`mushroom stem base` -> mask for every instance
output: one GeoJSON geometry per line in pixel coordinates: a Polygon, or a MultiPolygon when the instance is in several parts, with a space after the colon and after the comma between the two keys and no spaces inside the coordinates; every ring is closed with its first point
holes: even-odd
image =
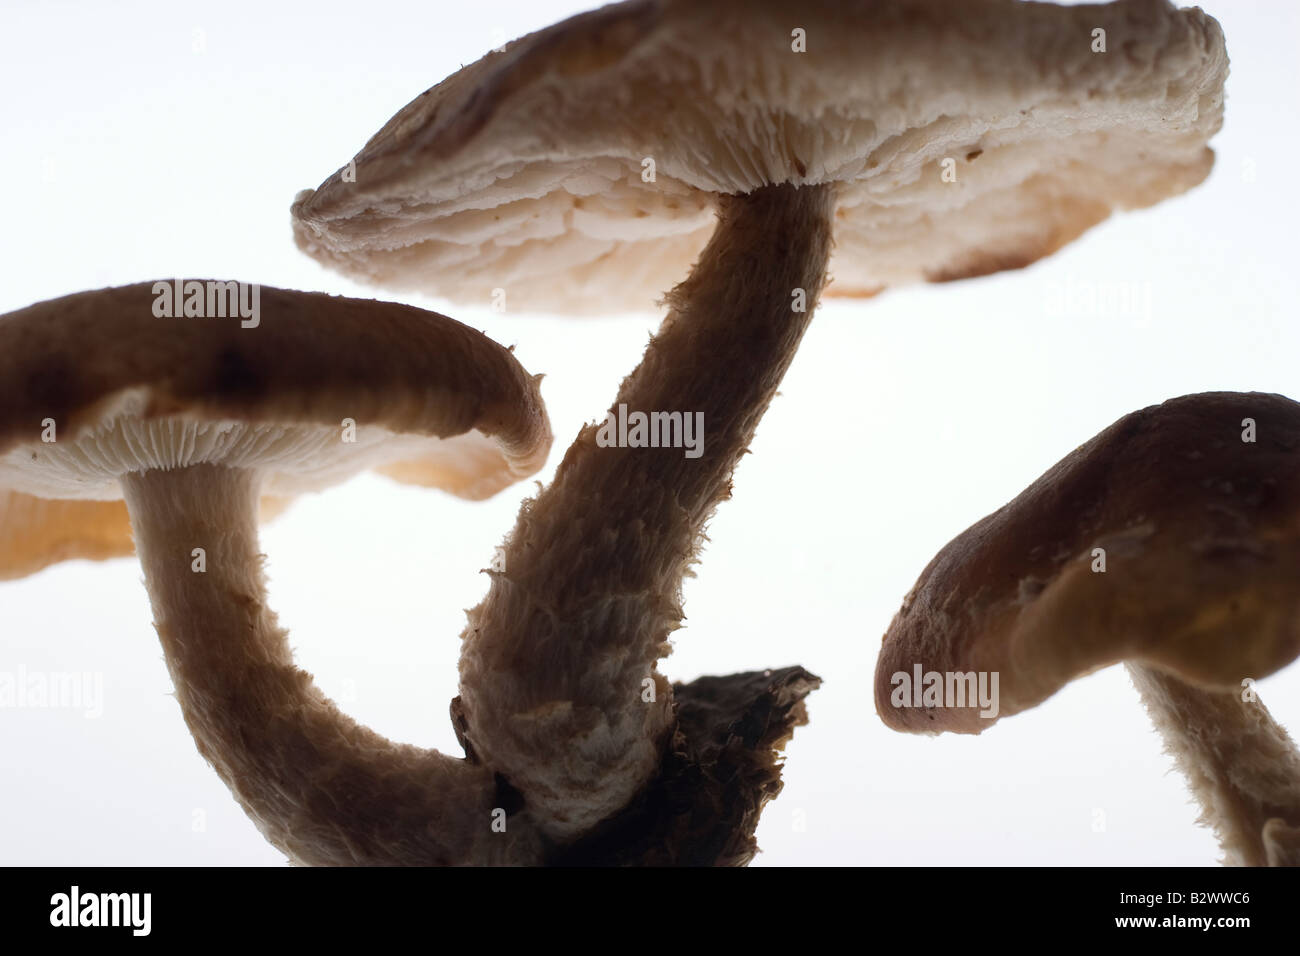
{"type": "Polygon", "coordinates": [[[1219,838],[1227,865],[1262,866],[1300,866],[1300,755],[1293,741],[1258,699],[1243,700],[1248,692],[1202,690],[1151,666],[1131,663],[1127,667],[1153,721],[1202,808],[1201,822],[1211,826],[1219,838]]]}

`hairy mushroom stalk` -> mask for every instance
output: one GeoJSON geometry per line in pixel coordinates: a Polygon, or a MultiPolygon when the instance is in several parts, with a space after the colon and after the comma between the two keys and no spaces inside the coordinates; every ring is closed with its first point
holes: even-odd
{"type": "Polygon", "coordinates": [[[834,195],[832,187],[776,185],[720,200],[717,229],[690,276],[667,297],[670,311],[637,369],[625,379],[612,408],[625,405],[629,411],[703,413],[704,439],[701,457],[686,457],[681,449],[600,447],[595,424],[584,428],[562,461],[552,484],[524,507],[504,550],[504,570],[493,573],[489,594],[469,615],[461,664],[461,702],[466,735],[479,757],[502,773],[522,795],[534,824],[557,844],[572,841],[624,807],[657,773],[675,723],[671,688],[655,668],[682,619],[680,588],[700,547],[705,525],[719,502],[729,496],[731,476],[798,347],[823,285],[830,251],[834,195]]]}
{"type": "Polygon", "coordinates": [[[201,464],[168,471],[154,470],[124,475],[122,482],[157,627],[183,716],[203,757],[207,759],[267,840],[299,863],[309,865],[432,865],[535,861],[532,842],[525,828],[493,829],[493,812],[499,803],[492,771],[462,759],[388,740],[345,716],[294,663],[286,633],[268,606],[257,533],[260,476],[255,470],[201,464]],[[204,548],[206,569],[200,574],[192,568],[191,549],[204,548]]]}
{"type": "Polygon", "coordinates": [[[1202,808],[1201,822],[1213,828],[1224,852],[1224,864],[1240,866],[1300,866],[1300,754],[1291,738],[1251,693],[1200,689],[1159,669],[1130,661],[1126,666],[1152,720],[1202,808]]]}
{"type": "MultiPolygon", "coordinates": [[[[490,767],[386,740],[343,715],[294,664],[285,634],[267,606],[256,528],[267,503],[333,485],[369,468],[466,498],[484,498],[541,467],[553,440],[537,382],[506,349],[459,322],[403,305],[261,287],[259,326],[213,321],[159,325],[152,283],[64,296],[0,317],[0,575],[37,568],[64,558],[129,551],[133,532],[178,701],[197,746],[268,840],[302,865],[542,862],[536,833],[521,819],[502,825],[511,805],[490,767]],[[50,429],[48,443],[32,425],[45,415],[50,429]]],[[[192,280],[196,297],[209,284],[192,280]]]]}

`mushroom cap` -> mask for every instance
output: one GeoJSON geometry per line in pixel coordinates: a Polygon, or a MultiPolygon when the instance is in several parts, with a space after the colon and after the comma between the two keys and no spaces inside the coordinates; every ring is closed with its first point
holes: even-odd
{"type": "MultiPolygon", "coordinates": [[[[54,564],[73,559],[104,560],[131,554],[135,547],[128,511],[124,501],[48,499],[0,489],[0,581],[21,578],[54,564]]],[[[290,504],[285,498],[264,497],[260,505],[260,521],[270,521],[290,504]]]]}
{"type": "Polygon", "coordinates": [[[1012,0],[719,0],[632,0],[583,14],[516,41],[454,74],[404,107],[374,136],[348,166],[296,198],[291,211],[297,244],[324,264],[378,286],[431,293],[455,301],[486,302],[497,287],[528,308],[574,313],[646,308],[684,276],[713,230],[715,198],[773,184],[840,184],[829,295],[860,296],[914,280],[944,281],[1022,267],[1062,247],[1117,209],[1146,207],[1200,183],[1214,162],[1206,141],[1221,127],[1227,60],[1219,24],[1198,9],[1179,10],[1165,0],[1126,0],[1106,5],[1065,7],[1012,0]],[[1096,29],[1106,30],[1106,52],[1092,52],[1096,29]],[[793,31],[805,30],[806,52],[794,52],[793,31]],[[952,160],[956,182],[944,182],[945,160],[952,160]],[[645,160],[654,160],[654,181],[644,181],[645,160]]]}
{"type": "Polygon", "coordinates": [[[1243,679],[1266,677],[1300,656],[1300,404],[1276,394],[1215,392],[1184,396],[1127,415],[1059,462],[1008,504],[969,528],[943,548],[925,569],[888,629],[876,667],[876,709],[887,726],[904,731],[978,733],[1000,718],[1034,707],[1073,679],[1119,661],[1141,661],[1205,690],[1241,690],[1243,679]],[[981,718],[979,706],[894,706],[895,674],[914,675],[918,664],[924,673],[999,675],[997,715],[981,718]],[[1247,418],[1254,420],[1256,442],[1244,441],[1247,418]],[[1097,548],[1104,549],[1104,572],[1097,570],[1097,548]]]}
{"type": "Polygon", "coordinates": [[[160,317],[153,312],[159,284],[147,283],[63,296],[0,317],[0,579],[20,576],[69,557],[103,558],[130,552],[129,529],[119,479],[124,473],[210,463],[261,470],[264,515],[296,494],[329,486],[369,467],[402,481],[438,487],[464,498],[482,499],[543,467],[553,437],[537,383],[509,352],[482,334],[447,317],[399,304],[259,287],[257,324],[247,326],[237,317],[160,317]],[[46,420],[53,420],[55,442],[42,441],[46,420]],[[343,423],[355,421],[355,442],[343,423]]]}

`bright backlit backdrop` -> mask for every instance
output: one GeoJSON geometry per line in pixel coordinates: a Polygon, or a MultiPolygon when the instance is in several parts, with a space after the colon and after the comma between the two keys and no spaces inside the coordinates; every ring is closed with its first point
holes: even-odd
{"type": "MultiPolygon", "coordinates": [[[[686,585],[687,620],[663,669],[675,680],[800,662],[826,679],[787,752],[786,789],[761,822],[759,864],[1213,864],[1217,851],[1120,667],[1098,673],[979,737],[916,738],[887,731],[874,714],[871,685],[879,639],[914,579],[937,549],[1121,414],[1177,395],[1213,389],[1278,391],[1300,399],[1294,223],[1300,220],[1294,176],[1300,8],[1287,0],[1206,0],[1224,27],[1233,66],[1216,170],[1201,188],[1152,210],[1116,217],[1052,258],[1020,272],[823,306],[717,518],[697,577],[686,585]],[[1087,291],[1120,293],[1109,306],[1088,307],[1087,291]]],[[[12,3],[0,10],[0,129],[7,185],[0,243],[0,313],[74,291],[169,276],[217,276],[292,288],[375,296],[300,255],[291,240],[287,207],[298,189],[319,184],[409,99],[494,46],[582,9],[562,0],[369,3],[250,3],[12,3]]],[[[135,560],[73,562],[0,587],[0,670],[100,672],[104,713],[95,720],[69,710],[0,709],[0,864],[276,864],[280,861],[196,752],[173,698],[135,560]]],[[[365,476],[302,502],[263,531],[273,598],[301,662],[353,717],[396,740],[458,752],[448,718],[464,611],[486,592],[485,567],[531,483],[479,505],[365,476]]],[[[540,373],[558,439],[545,480],[580,425],[601,415],[659,319],[566,320],[410,299],[484,330],[540,373]]],[[[1300,730],[1300,665],[1260,683],[1261,698],[1292,730],[1300,730]]]]}

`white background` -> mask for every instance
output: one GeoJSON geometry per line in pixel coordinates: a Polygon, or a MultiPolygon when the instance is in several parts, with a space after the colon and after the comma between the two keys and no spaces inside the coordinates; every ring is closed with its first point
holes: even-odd
{"type": "MultiPolygon", "coordinates": [[[[1288,0],[1206,0],[1224,26],[1233,65],[1216,169],[1204,186],[1152,210],[1115,217],[1057,255],[1022,272],[823,306],[715,522],[697,579],[686,583],[687,621],[662,669],[675,680],[800,662],[826,679],[788,751],[785,791],[762,818],[758,864],[1213,864],[1217,851],[1120,667],[1098,673],[978,737],[920,738],[886,731],[874,712],[871,680],[880,639],[903,596],[935,550],[1123,413],[1179,394],[1216,389],[1298,392],[1296,110],[1300,7],[1288,0]],[[1138,307],[1088,308],[1087,291],[1136,291],[1138,307]]],[[[5,194],[0,246],[0,312],[80,290],[162,277],[209,276],[371,297],[381,295],[326,272],[293,247],[287,209],[297,189],[318,185],[408,100],[497,44],[582,9],[558,0],[397,3],[308,3],[295,15],[269,3],[11,3],[0,14],[0,114],[5,194]]],[[[173,699],[135,559],[70,563],[0,587],[0,670],[101,672],[106,696],[100,720],[67,710],[0,709],[0,862],[42,864],[282,864],[196,752],[173,699]]],[[[263,532],[273,599],[303,665],[356,718],[392,738],[458,753],[448,718],[464,611],[486,592],[484,568],[532,483],[479,505],[365,476],[300,503],[263,532]]],[[[659,319],[567,320],[451,306],[413,299],[485,330],[546,379],[543,389],[558,437],[544,480],[581,424],[602,414],[659,319]]],[[[1300,664],[1259,684],[1263,701],[1289,727],[1300,730],[1300,664]]]]}

